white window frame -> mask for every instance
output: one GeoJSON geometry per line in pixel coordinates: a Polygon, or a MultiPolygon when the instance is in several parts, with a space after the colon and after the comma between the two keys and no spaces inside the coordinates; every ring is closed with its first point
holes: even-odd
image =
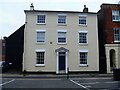
{"type": "Polygon", "coordinates": [[[88,50],[79,50],[79,66],[87,67],[88,65],[88,50]],[[86,53],[87,53],[87,64],[80,64],[80,54],[81,52],[86,53]]]}
{"type": "Polygon", "coordinates": [[[35,67],[36,66],[45,66],[45,49],[36,49],[35,52],[35,56],[37,52],[44,52],[44,64],[37,64],[37,57],[36,57],[35,61],[36,60],[35,64],[36,63],[35,67]]]}
{"type": "Polygon", "coordinates": [[[112,10],[112,21],[120,21],[120,11],[118,10],[112,10]],[[118,15],[117,15],[113,12],[118,12],[118,15]],[[114,15],[115,17],[115,19],[113,19],[113,17],[114,15]],[[118,18],[117,20],[116,18],[117,16],[118,18]]]}
{"type": "Polygon", "coordinates": [[[78,15],[78,25],[83,26],[87,26],[87,15],[78,15]],[[86,19],[86,24],[81,24],[79,23],[80,19],[80,17],[85,17],[86,19]]]}
{"type": "Polygon", "coordinates": [[[67,44],[67,30],[58,30],[57,33],[57,44],[67,44]],[[64,43],[59,43],[58,40],[59,36],[58,35],[59,32],[65,32],[66,34],[66,42],[64,43]]]}
{"type": "Polygon", "coordinates": [[[37,14],[36,19],[36,24],[41,24],[42,25],[46,24],[46,14],[37,14]],[[38,15],[43,16],[45,16],[45,23],[38,23],[38,15]]]}
{"type": "Polygon", "coordinates": [[[78,37],[78,43],[81,45],[88,45],[88,35],[88,31],[83,30],[79,30],[78,37]],[[80,39],[79,34],[81,33],[86,33],[86,37],[87,41],[86,40],[87,43],[80,43],[79,41],[80,39]]]}
{"type": "Polygon", "coordinates": [[[120,42],[120,32],[120,28],[116,28],[112,29],[114,30],[114,42],[120,42]],[[115,30],[118,30],[119,32],[119,34],[115,34],[115,30]],[[119,40],[115,40],[116,36],[117,36],[118,39],[119,37],[119,40]]]}
{"type": "Polygon", "coordinates": [[[57,18],[57,24],[60,25],[67,25],[67,14],[58,14],[57,18]],[[66,18],[65,19],[65,23],[60,23],[58,22],[59,20],[59,16],[65,16],[66,18]]]}
{"type": "Polygon", "coordinates": [[[44,29],[40,30],[36,30],[36,44],[45,44],[46,42],[46,30],[42,30],[44,29]],[[44,32],[45,34],[44,38],[44,42],[37,42],[37,32],[44,32]]]}

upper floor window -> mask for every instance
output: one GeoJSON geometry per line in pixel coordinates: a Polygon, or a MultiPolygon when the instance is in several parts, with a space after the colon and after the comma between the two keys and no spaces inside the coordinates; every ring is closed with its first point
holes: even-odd
{"type": "Polygon", "coordinates": [[[46,16],[44,15],[37,15],[37,24],[45,24],[46,22],[45,23],[46,16]]]}
{"type": "Polygon", "coordinates": [[[87,40],[87,31],[79,31],[79,43],[82,44],[87,44],[88,43],[87,40]]]}
{"type": "Polygon", "coordinates": [[[66,31],[58,31],[58,44],[66,44],[66,31]]]}
{"type": "Polygon", "coordinates": [[[112,10],[112,21],[120,21],[120,14],[119,10],[112,10]]]}
{"type": "Polygon", "coordinates": [[[66,23],[66,15],[62,14],[64,15],[60,14],[62,15],[58,15],[58,24],[63,25],[67,24],[66,23]]]}
{"type": "Polygon", "coordinates": [[[79,25],[87,25],[87,19],[86,21],[87,17],[86,15],[80,15],[79,18],[79,25]]]}
{"type": "Polygon", "coordinates": [[[120,42],[120,28],[114,28],[114,42],[120,42]]]}
{"type": "Polygon", "coordinates": [[[45,30],[37,30],[37,43],[45,43],[45,30]]]}

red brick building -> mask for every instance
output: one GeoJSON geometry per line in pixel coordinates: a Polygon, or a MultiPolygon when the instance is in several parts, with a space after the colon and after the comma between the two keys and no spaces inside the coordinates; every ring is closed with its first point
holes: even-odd
{"type": "Polygon", "coordinates": [[[6,45],[5,39],[0,39],[0,62],[5,61],[5,43],[6,45]]]}
{"type": "Polygon", "coordinates": [[[98,19],[99,25],[98,23],[99,29],[99,45],[100,53],[99,51],[100,55],[100,72],[103,73],[108,72],[106,73],[111,73],[114,67],[115,68],[120,68],[120,4],[102,4],[101,7],[100,11],[98,13],[98,19]]]}

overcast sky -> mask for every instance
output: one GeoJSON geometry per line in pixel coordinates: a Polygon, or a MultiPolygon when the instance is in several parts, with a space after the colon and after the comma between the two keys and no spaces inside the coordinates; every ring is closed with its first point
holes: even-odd
{"type": "Polygon", "coordinates": [[[85,4],[88,7],[90,12],[95,12],[99,11],[100,7],[101,4],[104,3],[116,4],[120,1],[118,0],[1,0],[0,3],[0,37],[2,37],[7,36],[7,37],[17,30],[17,29],[25,23],[25,17],[24,10],[29,10],[30,4],[33,3],[35,9],[38,10],[61,10],[78,11],[82,11],[85,4]]]}

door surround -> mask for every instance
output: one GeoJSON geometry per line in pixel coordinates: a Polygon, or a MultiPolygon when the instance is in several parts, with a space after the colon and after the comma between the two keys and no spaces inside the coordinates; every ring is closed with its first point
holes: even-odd
{"type": "Polygon", "coordinates": [[[67,69],[68,67],[68,54],[69,50],[63,47],[61,47],[55,50],[55,51],[57,55],[57,59],[56,68],[56,74],[59,74],[60,73],[59,66],[59,52],[65,52],[65,73],[68,73],[67,69]]]}

